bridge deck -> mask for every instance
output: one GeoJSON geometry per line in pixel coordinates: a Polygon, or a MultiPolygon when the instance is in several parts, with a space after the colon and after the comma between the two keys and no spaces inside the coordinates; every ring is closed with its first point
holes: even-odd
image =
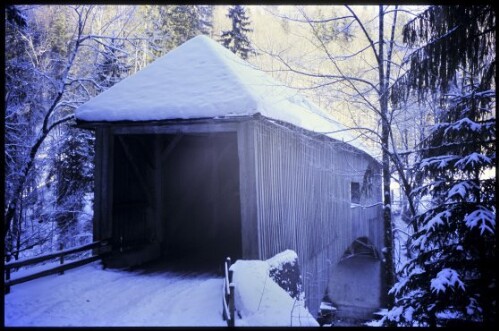
{"type": "Polygon", "coordinates": [[[99,261],[86,266],[72,270],[61,276],[55,275],[39,279],[12,287],[11,293],[5,296],[5,326],[227,326],[221,317],[221,289],[223,282],[221,277],[213,273],[200,273],[193,269],[185,268],[178,262],[173,268],[163,264],[152,264],[142,268],[126,271],[108,269],[102,270],[99,261]]]}

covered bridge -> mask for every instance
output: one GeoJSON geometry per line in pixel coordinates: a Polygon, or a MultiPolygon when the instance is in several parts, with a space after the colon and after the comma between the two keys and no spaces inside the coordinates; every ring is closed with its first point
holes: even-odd
{"type": "Polygon", "coordinates": [[[205,36],[198,36],[178,47],[137,73],[125,79],[80,107],[76,114],[79,127],[96,130],[94,220],[94,239],[112,238],[113,252],[106,263],[118,267],[135,265],[158,258],[172,257],[213,259],[220,264],[226,255],[236,259],[266,259],[286,249],[295,250],[299,257],[308,308],[315,315],[326,292],[338,307],[340,314],[358,316],[371,313],[379,307],[382,300],[382,280],[379,254],[383,241],[383,223],[381,217],[381,168],[375,158],[343,127],[294,90],[289,89],[205,36]]]}

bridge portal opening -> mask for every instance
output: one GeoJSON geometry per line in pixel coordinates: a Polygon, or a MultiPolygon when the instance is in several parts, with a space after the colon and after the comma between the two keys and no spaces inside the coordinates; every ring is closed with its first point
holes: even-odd
{"type": "Polygon", "coordinates": [[[234,131],[221,133],[167,135],[164,147],[169,149],[168,155],[164,155],[161,163],[162,207],[162,253],[166,259],[192,259],[193,263],[221,265],[226,255],[236,259],[242,257],[240,200],[239,195],[239,165],[237,135],[234,131]]]}
{"type": "Polygon", "coordinates": [[[343,255],[335,266],[333,266],[328,286],[328,295],[333,303],[337,308],[336,316],[340,318],[349,319],[372,319],[372,313],[380,307],[382,298],[382,284],[381,277],[382,273],[380,256],[376,248],[367,237],[360,237],[353,241],[351,245],[346,249],[343,255]]]}
{"type": "Polygon", "coordinates": [[[107,264],[111,267],[131,267],[152,261],[180,261],[184,263],[192,263],[202,268],[209,265],[222,265],[226,255],[236,259],[242,256],[241,219],[239,189],[239,166],[237,132],[217,133],[141,134],[114,135],[111,240],[114,254],[107,258],[107,264]]]}

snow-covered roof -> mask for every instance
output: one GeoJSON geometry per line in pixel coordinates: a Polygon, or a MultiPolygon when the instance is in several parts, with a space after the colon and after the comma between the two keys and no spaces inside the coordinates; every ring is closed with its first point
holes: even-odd
{"type": "Polygon", "coordinates": [[[151,121],[175,119],[218,118],[249,116],[259,113],[265,117],[289,123],[313,132],[322,133],[335,139],[346,142],[374,156],[373,152],[369,150],[344,127],[295,90],[285,86],[265,73],[257,69],[208,37],[201,35],[189,40],[152,63],[140,71],[118,83],[81,106],[76,110],[76,118],[81,121],[93,122],[140,121],[151,121]]]}

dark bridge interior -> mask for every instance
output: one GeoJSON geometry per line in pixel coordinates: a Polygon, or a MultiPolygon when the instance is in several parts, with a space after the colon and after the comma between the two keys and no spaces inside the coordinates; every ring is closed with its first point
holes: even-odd
{"type": "Polygon", "coordinates": [[[239,165],[237,147],[237,137],[235,133],[218,134],[192,135],[182,137],[175,148],[163,164],[163,195],[164,209],[164,252],[167,257],[182,258],[189,258],[207,262],[216,261],[219,265],[226,256],[241,257],[241,230],[239,188],[239,165]]]}
{"type": "MultiPolygon", "coordinates": [[[[162,260],[185,264],[185,260],[202,268],[206,265],[222,265],[225,256],[240,258],[242,253],[240,204],[239,195],[239,164],[236,133],[210,133],[204,134],[161,135],[124,135],[116,137],[114,147],[113,227],[113,247],[119,248],[120,254],[139,250],[154,241],[160,241],[162,260]]],[[[150,260],[146,256],[143,261],[150,260]]]]}

